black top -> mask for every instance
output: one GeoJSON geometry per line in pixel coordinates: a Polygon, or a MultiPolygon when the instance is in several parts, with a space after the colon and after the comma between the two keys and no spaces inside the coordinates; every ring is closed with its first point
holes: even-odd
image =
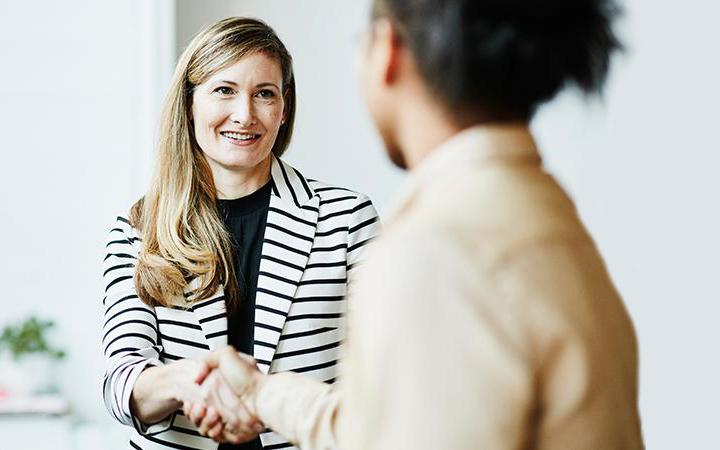
{"type": "MultiPolygon", "coordinates": [[[[255,300],[262,247],[271,193],[271,181],[264,186],[248,196],[230,200],[217,200],[218,209],[233,240],[233,247],[236,263],[235,272],[239,293],[239,307],[228,314],[228,343],[244,353],[253,355],[253,347],[255,311],[255,300]]],[[[221,444],[219,450],[261,450],[262,446],[259,437],[253,441],[239,445],[221,444]]]]}

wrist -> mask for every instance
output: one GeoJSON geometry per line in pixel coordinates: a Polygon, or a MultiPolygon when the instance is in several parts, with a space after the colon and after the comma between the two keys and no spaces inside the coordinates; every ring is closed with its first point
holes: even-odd
{"type": "Polygon", "coordinates": [[[164,399],[170,403],[174,404],[176,408],[180,408],[185,400],[182,394],[183,390],[181,388],[183,382],[186,382],[183,372],[179,366],[173,363],[160,367],[161,371],[158,372],[157,377],[159,389],[164,399]]]}
{"type": "Polygon", "coordinates": [[[252,378],[246,391],[243,396],[244,402],[250,411],[251,414],[257,416],[257,401],[267,380],[268,376],[258,371],[257,371],[252,374],[252,378]]]}
{"type": "Polygon", "coordinates": [[[171,377],[172,371],[167,369],[167,366],[147,366],[142,372],[136,381],[131,392],[130,403],[131,412],[140,422],[148,424],[156,423],[161,420],[174,410],[178,409],[180,404],[175,399],[175,386],[171,377]]]}

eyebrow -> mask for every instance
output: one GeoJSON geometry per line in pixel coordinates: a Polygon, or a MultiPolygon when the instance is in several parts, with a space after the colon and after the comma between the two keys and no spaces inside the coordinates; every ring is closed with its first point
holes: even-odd
{"type": "Polygon", "coordinates": [[[277,89],[279,92],[280,88],[275,84],[270,82],[265,82],[267,83],[261,83],[256,86],[257,87],[259,88],[264,87],[273,87],[277,89]]]}
{"type": "MultiPolygon", "coordinates": [[[[266,83],[261,83],[257,85],[256,84],[256,88],[269,87],[273,87],[279,91],[280,89],[276,84],[269,82],[264,82],[266,83]]],[[[218,84],[228,84],[234,86],[238,86],[238,84],[232,81],[228,80],[220,80],[215,83],[218,84]]]]}

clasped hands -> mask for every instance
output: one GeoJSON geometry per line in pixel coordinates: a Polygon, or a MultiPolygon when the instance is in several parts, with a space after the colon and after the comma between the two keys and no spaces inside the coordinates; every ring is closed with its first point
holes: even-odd
{"type": "Polygon", "coordinates": [[[229,346],[211,353],[203,359],[205,364],[195,381],[200,387],[202,394],[202,401],[183,401],[183,412],[198,428],[199,433],[216,441],[237,444],[247,442],[256,438],[265,427],[257,417],[253,397],[265,377],[257,368],[255,360],[250,356],[237,352],[233,347],[229,346]]]}

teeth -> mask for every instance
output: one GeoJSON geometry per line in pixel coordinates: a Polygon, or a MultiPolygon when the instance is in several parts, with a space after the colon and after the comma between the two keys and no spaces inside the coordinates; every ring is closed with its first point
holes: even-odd
{"type": "Polygon", "coordinates": [[[233,132],[223,132],[222,134],[227,137],[237,140],[250,140],[255,138],[259,135],[254,134],[250,134],[233,132]]]}

